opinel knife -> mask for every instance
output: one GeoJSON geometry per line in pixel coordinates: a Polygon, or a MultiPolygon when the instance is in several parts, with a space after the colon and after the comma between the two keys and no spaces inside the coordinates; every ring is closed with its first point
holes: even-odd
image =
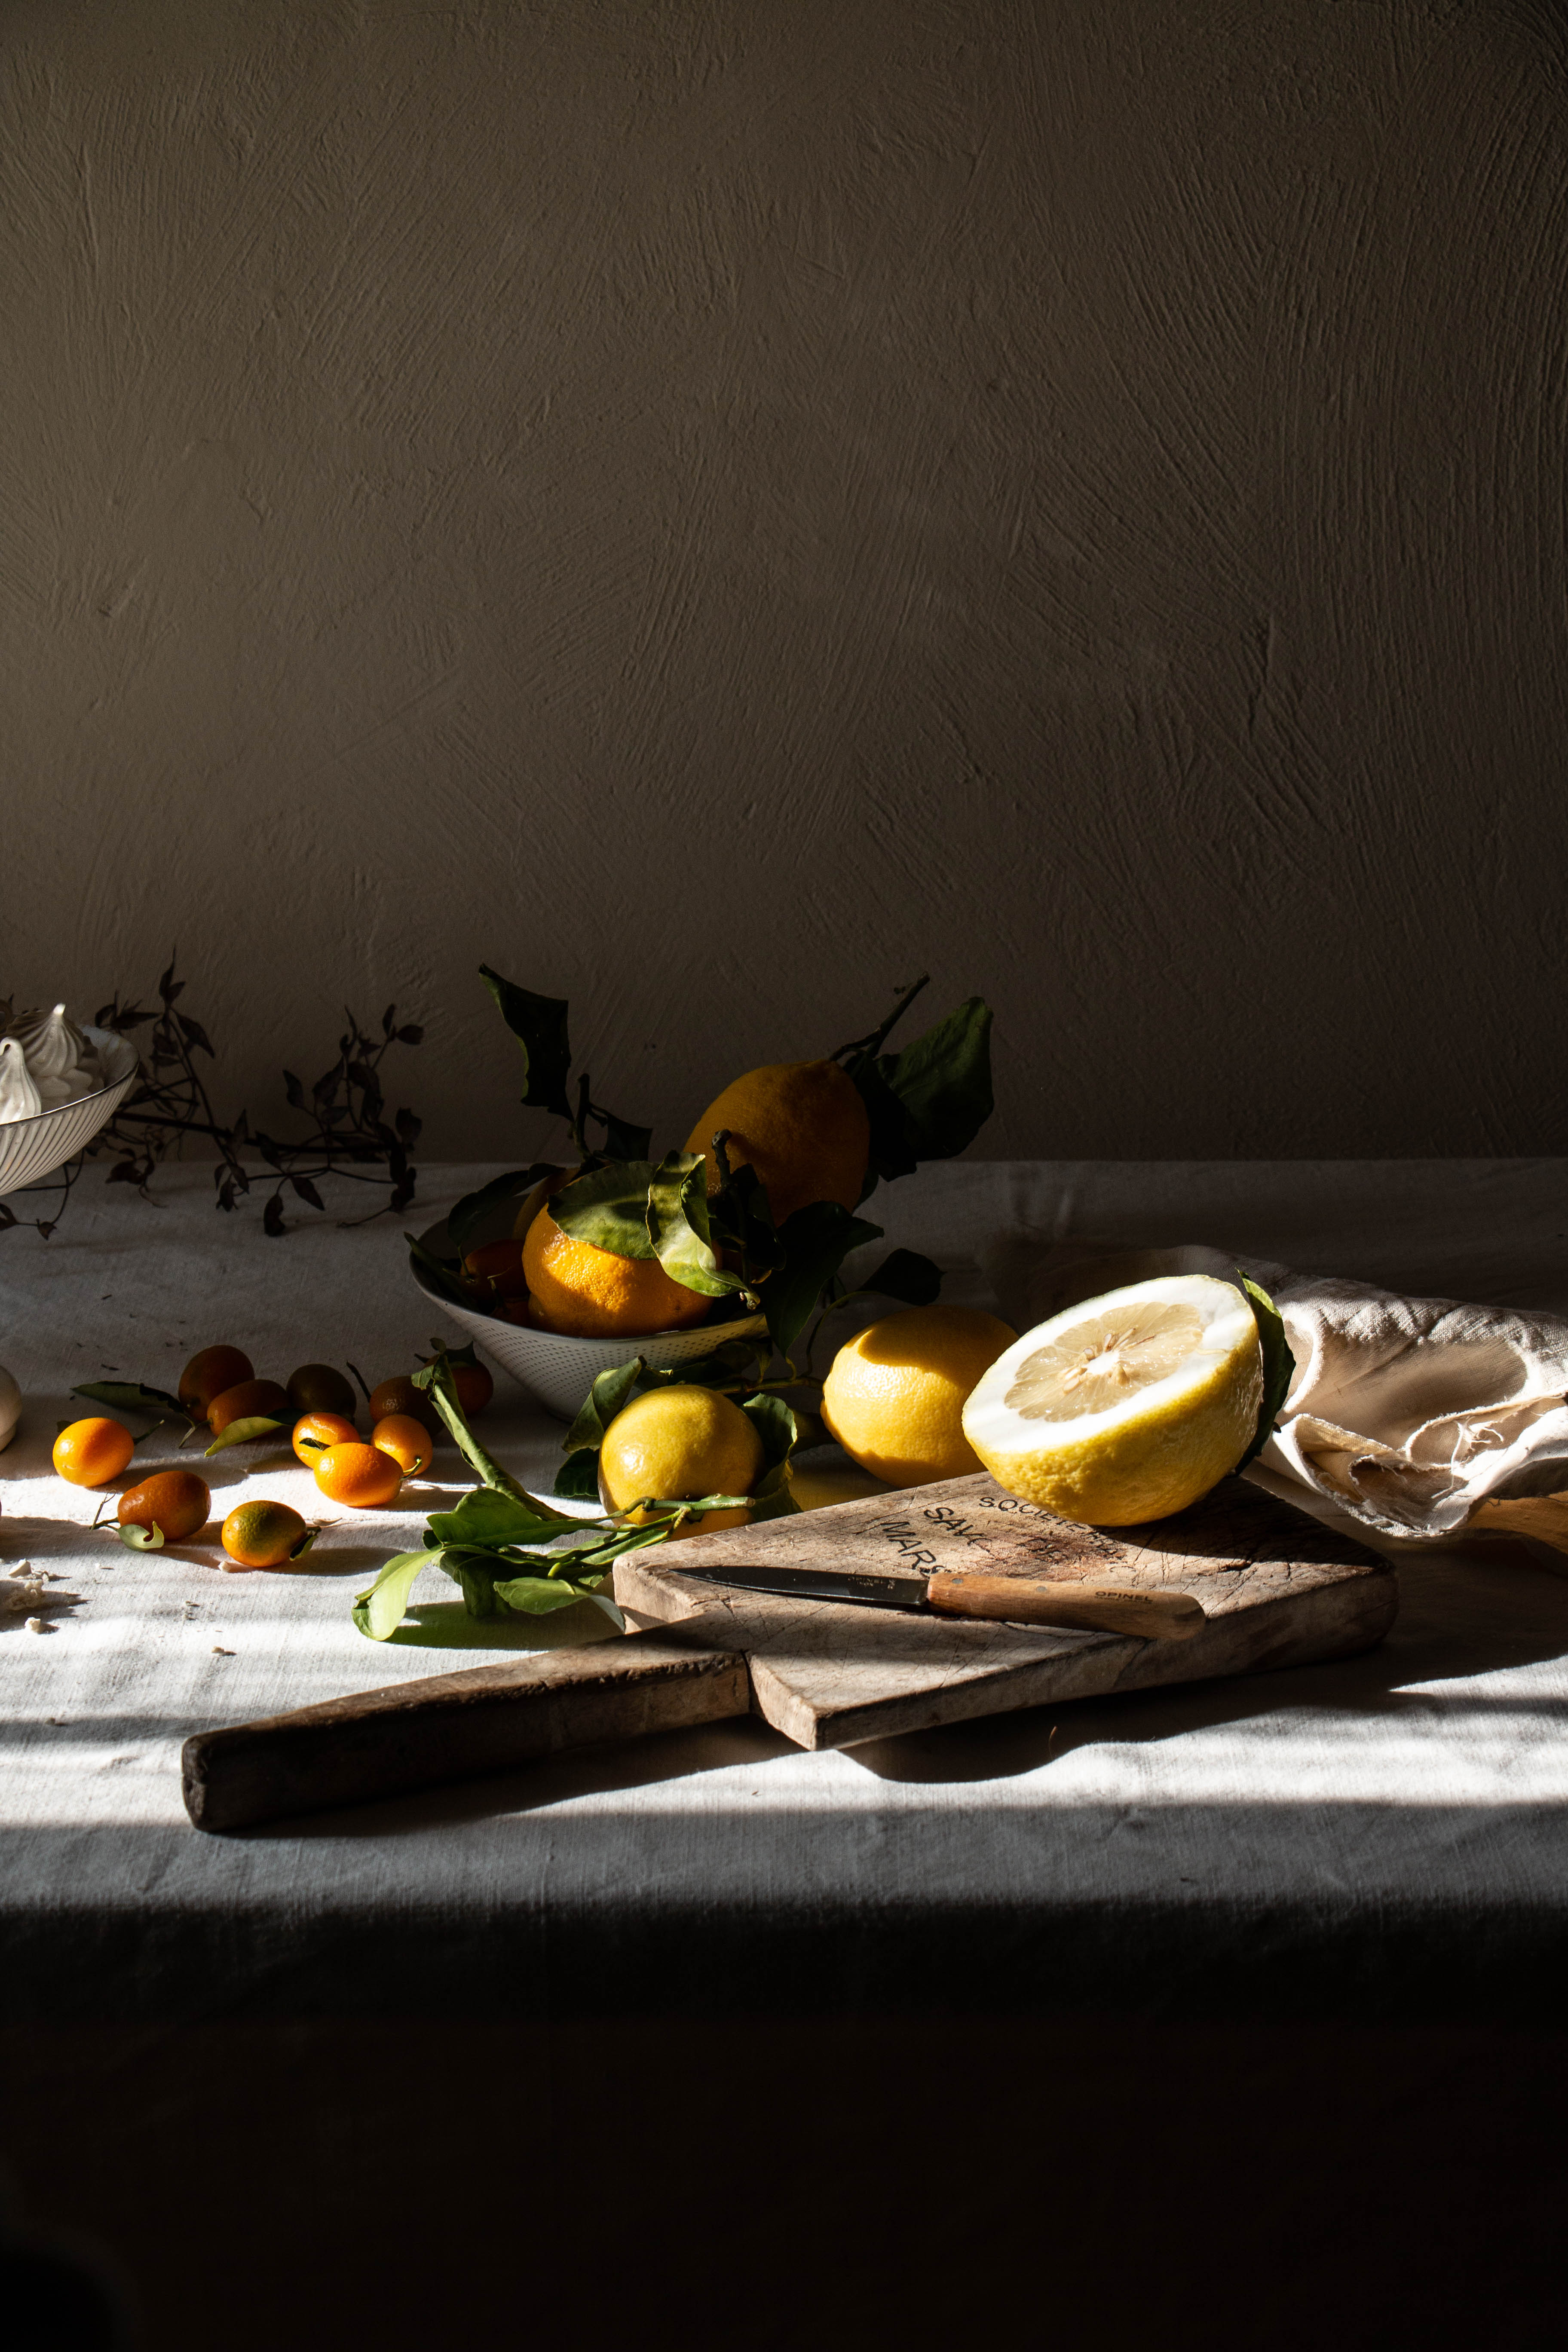
{"type": "Polygon", "coordinates": [[[1184,1640],[1201,1632],[1207,1621],[1201,1604],[1188,1593],[1100,1580],[1073,1580],[947,1571],[929,1575],[787,1566],[777,1561],[722,1564],[710,1558],[696,1565],[689,1556],[669,1559],[670,1568],[721,1586],[837,1603],[1131,1634],[1152,1639],[1184,1640]]]}

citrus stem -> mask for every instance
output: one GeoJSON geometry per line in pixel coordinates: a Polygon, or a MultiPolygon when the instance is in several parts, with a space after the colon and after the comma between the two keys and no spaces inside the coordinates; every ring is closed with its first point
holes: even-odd
{"type": "Polygon", "coordinates": [[[817,1376],[813,1367],[813,1351],[822,1326],[829,1315],[858,1299],[876,1295],[868,1288],[863,1287],[856,1290],[845,1292],[836,1298],[830,1299],[823,1306],[813,1327],[805,1349],[806,1375],[807,1380],[816,1380],[817,1376]]]}
{"type": "Polygon", "coordinates": [[[866,1036],[840,1046],[827,1059],[837,1062],[850,1056],[849,1069],[852,1076],[854,1066],[860,1066],[874,1057],[915,999],[929,982],[930,977],[929,973],[922,975],[913,983],[899,991],[893,1008],[876,1030],[866,1036]]]}

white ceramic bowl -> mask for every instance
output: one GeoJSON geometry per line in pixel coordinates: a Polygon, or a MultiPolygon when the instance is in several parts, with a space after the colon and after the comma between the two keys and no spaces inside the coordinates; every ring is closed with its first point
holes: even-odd
{"type": "MultiPolygon", "coordinates": [[[[543,1405],[567,1421],[574,1419],[598,1373],[642,1357],[647,1364],[663,1367],[699,1360],[727,1339],[761,1337],[767,1323],[762,1313],[731,1321],[623,1339],[574,1338],[518,1326],[457,1303],[435,1288],[416,1265],[411,1269],[421,1292],[440,1312],[464,1328],[481,1348],[543,1405]]],[[[444,1220],[419,1237],[436,1255],[448,1255],[451,1245],[444,1220]]],[[[510,1230],[510,1209],[501,1230],[510,1230]]]]}
{"type": "Polygon", "coordinates": [[[84,1024],[84,1034],[96,1048],[108,1076],[107,1083],[91,1093],[25,1119],[0,1122],[0,1197],[45,1180],[82,1150],[112,1117],[138,1076],[139,1061],[135,1047],[122,1036],[84,1024]]]}

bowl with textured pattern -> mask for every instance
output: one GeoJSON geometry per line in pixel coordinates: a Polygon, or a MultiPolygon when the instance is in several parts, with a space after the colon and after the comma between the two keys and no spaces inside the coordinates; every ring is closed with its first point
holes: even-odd
{"type": "MultiPolygon", "coordinates": [[[[410,1270],[422,1294],[445,1316],[457,1323],[498,1363],[549,1410],[568,1422],[574,1417],[598,1373],[641,1358],[649,1365],[664,1368],[700,1360],[726,1339],[757,1338],[766,1332],[766,1318],[760,1313],[721,1322],[625,1339],[578,1338],[514,1324],[450,1299],[415,1264],[410,1270]]],[[[424,1245],[438,1257],[451,1255],[451,1242],[444,1220],[419,1236],[424,1245]]],[[[510,1208],[494,1234],[484,1228],[470,1238],[469,1247],[510,1230],[510,1208]]]]}
{"type": "Polygon", "coordinates": [[[0,1122],[0,1197],[47,1179],[86,1147],[113,1116],[138,1076],[139,1061],[135,1047],[120,1034],[83,1024],[83,1033],[97,1051],[107,1082],[85,1096],[27,1118],[0,1122]]]}

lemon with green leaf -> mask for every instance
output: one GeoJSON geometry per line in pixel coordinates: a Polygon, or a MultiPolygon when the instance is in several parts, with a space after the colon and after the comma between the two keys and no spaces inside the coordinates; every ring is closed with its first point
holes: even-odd
{"type": "Polygon", "coordinates": [[[834,1061],[818,1060],[762,1066],[732,1081],[710,1106],[692,1129],[685,1149],[707,1157],[707,1190],[716,1192],[721,1181],[714,1142],[716,1133],[728,1131],[724,1150],[730,1169],[751,1164],[765,1191],[774,1225],[781,1226],[796,1209],[826,1200],[853,1211],[861,1197],[871,1145],[868,1110],[854,1080],[834,1061]]]}
{"type": "MultiPolygon", "coordinates": [[[[600,1495],[606,1509],[624,1513],[639,1502],[696,1500],[710,1495],[748,1496],[764,1467],[764,1447],[754,1421],[723,1394],[695,1385],[679,1384],[654,1390],[633,1401],[616,1415],[605,1434],[599,1455],[600,1495]]],[[[683,1531],[692,1533],[746,1524],[749,1513],[732,1507],[699,1515],[683,1531]]]]}

